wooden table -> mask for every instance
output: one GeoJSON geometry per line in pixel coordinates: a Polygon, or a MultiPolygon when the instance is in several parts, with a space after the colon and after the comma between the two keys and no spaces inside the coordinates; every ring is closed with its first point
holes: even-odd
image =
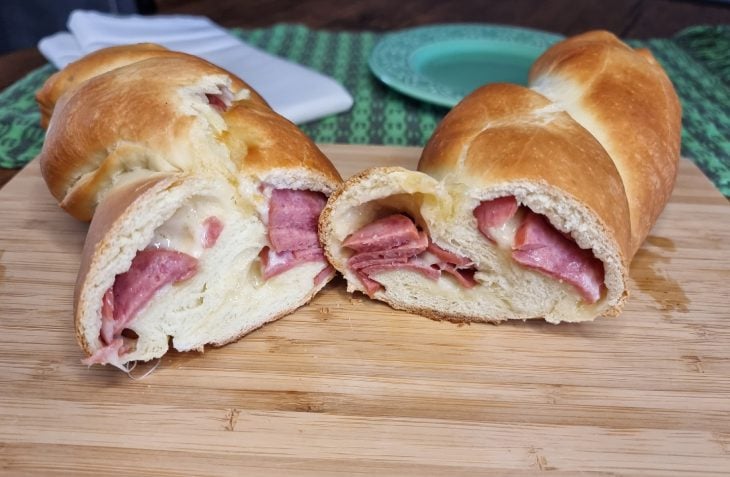
{"type": "MultiPolygon", "coordinates": [[[[265,27],[277,22],[298,22],[316,28],[362,30],[389,30],[439,22],[476,22],[499,23],[535,28],[570,35],[597,28],[607,29],[623,37],[638,38],[667,37],[688,26],[700,24],[717,24],[730,23],[730,5],[715,2],[682,0],[548,0],[500,0],[487,2],[482,0],[364,0],[338,3],[334,7],[331,0],[270,0],[262,1],[219,0],[214,2],[205,0],[156,0],[157,12],[163,14],[173,13],[206,15],[225,27],[265,27]]],[[[32,48],[0,56],[0,89],[5,88],[31,70],[46,62],[36,48],[32,48]]],[[[0,169],[0,187],[19,171],[0,169]]]]}
{"type": "MultiPolygon", "coordinates": [[[[728,476],[730,469],[730,300],[727,293],[730,273],[730,205],[691,162],[683,159],[673,197],[632,265],[630,283],[632,295],[622,316],[590,323],[551,325],[541,321],[462,326],[399,312],[359,295],[349,296],[341,279],[333,282],[306,307],[227,346],[203,353],[169,353],[151,376],[135,382],[112,367],[83,367],[72,329],[72,293],[85,227],[58,209],[39,176],[38,163],[33,163],[0,192],[5,207],[0,235],[0,475],[176,476],[305,475],[514,475],[556,470],[559,475],[728,476]]],[[[416,166],[419,149],[337,145],[322,148],[346,177],[368,165],[416,166]]]]}

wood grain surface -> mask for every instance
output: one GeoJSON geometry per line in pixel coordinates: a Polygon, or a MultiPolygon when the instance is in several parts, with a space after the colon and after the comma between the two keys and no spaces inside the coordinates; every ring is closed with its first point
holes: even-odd
{"type": "MultiPolygon", "coordinates": [[[[490,472],[505,476],[553,470],[562,475],[730,475],[730,205],[692,163],[683,159],[673,198],[632,265],[631,298],[622,317],[581,324],[550,325],[540,321],[461,326],[398,312],[359,295],[350,296],[337,279],[306,307],[228,346],[200,353],[166,355],[151,376],[135,381],[113,368],[82,366],[71,323],[73,286],[86,227],[59,211],[42,182],[34,162],[0,191],[2,222],[0,229],[0,475],[317,475],[481,475],[490,472]]],[[[326,150],[345,176],[368,166],[385,164],[414,167],[419,150],[360,146],[327,146],[326,150]]]]}

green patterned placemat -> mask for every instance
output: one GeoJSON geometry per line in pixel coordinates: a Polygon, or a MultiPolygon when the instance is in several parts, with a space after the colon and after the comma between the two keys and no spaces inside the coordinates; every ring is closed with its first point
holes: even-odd
{"type": "MultiPolygon", "coordinates": [[[[405,97],[385,86],[370,73],[367,64],[369,53],[382,35],[370,32],[335,32],[309,29],[301,25],[279,24],[266,29],[232,30],[242,39],[271,53],[287,58],[333,77],[343,84],[355,98],[351,111],[302,125],[302,129],[317,142],[331,143],[406,145],[422,146],[448,110],[405,97]]],[[[665,68],[675,85],[683,105],[682,154],[692,158],[726,196],[730,194],[730,26],[689,28],[670,39],[631,41],[632,45],[649,47],[665,68]]],[[[35,70],[0,94],[0,167],[19,167],[36,156],[42,143],[43,133],[33,95],[54,70],[52,66],[47,65],[35,70]]]]}

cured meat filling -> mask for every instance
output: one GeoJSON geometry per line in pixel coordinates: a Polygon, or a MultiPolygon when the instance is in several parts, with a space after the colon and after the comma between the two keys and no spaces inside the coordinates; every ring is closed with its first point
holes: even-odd
{"type": "Polygon", "coordinates": [[[377,220],[361,228],[346,238],[342,244],[355,252],[348,260],[348,266],[357,276],[365,288],[367,295],[372,296],[384,287],[372,276],[384,271],[399,269],[415,271],[434,281],[438,280],[444,271],[450,275],[463,287],[470,288],[477,285],[473,278],[475,270],[471,260],[448,251],[431,242],[426,233],[418,228],[411,218],[402,214],[393,214],[377,220]]]}
{"type": "MultiPolygon", "coordinates": [[[[127,271],[116,276],[114,283],[105,293],[102,300],[100,341],[105,345],[83,362],[87,364],[106,363],[132,350],[133,340],[126,339],[125,331],[139,313],[163,287],[189,279],[197,273],[198,259],[187,253],[153,246],[140,251],[136,255],[127,271]]],[[[205,219],[201,225],[200,241],[203,248],[210,248],[215,245],[224,225],[215,215],[205,219]]]]}
{"type": "Polygon", "coordinates": [[[318,285],[333,274],[334,270],[326,261],[318,236],[318,220],[327,200],[324,193],[306,190],[282,189],[274,189],[271,194],[268,215],[268,231],[270,247],[264,247],[260,254],[263,278],[267,280],[291,269],[303,263],[312,262],[322,262],[324,268],[315,278],[315,285],[318,285]]]}
{"type": "MultiPolygon", "coordinates": [[[[571,285],[586,303],[592,304],[600,299],[604,281],[603,263],[594,256],[591,250],[582,249],[570,238],[553,227],[545,217],[519,205],[513,195],[482,202],[473,212],[480,232],[486,238],[500,247],[510,251],[512,259],[521,265],[571,285]]],[[[433,243],[426,234],[408,216],[401,214],[391,214],[364,226],[344,239],[343,245],[355,252],[346,262],[361,282],[370,297],[383,288],[374,276],[383,271],[399,269],[415,271],[432,280],[438,280],[444,271],[466,289],[477,285],[474,279],[475,267],[471,260],[448,251],[433,243]]]]}
{"type": "Polygon", "coordinates": [[[473,211],[480,231],[487,239],[501,246],[510,248],[512,258],[520,264],[556,279],[570,284],[580,295],[585,302],[591,304],[597,302],[600,298],[604,280],[604,264],[594,256],[591,250],[582,249],[570,238],[553,227],[545,216],[533,212],[526,207],[519,207],[515,197],[507,196],[483,202],[473,211]]]}
{"type": "MultiPolygon", "coordinates": [[[[106,292],[102,300],[102,322],[100,339],[104,346],[83,362],[89,364],[106,363],[132,350],[134,341],[124,335],[131,331],[127,328],[160,290],[166,286],[187,280],[197,273],[198,261],[196,254],[215,245],[225,225],[216,216],[209,216],[201,223],[196,251],[193,255],[171,248],[177,244],[174,235],[181,234],[187,225],[185,216],[180,220],[172,221],[165,231],[147,248],[137,253],[128,271],[118,275],[113,285],[106,292]]],[[[285,272],[303,263],[322,262],[322,269],[314,278],[315,285],[319,285],[333,275],[335,271],[327,262],[318,238],[317,227],[319,216],[326,202],[325,194],[306,190],[274,189],[271,194],[268,213],[268,235],[271,246],[264,247],[260,253],[262,276],[266,280],[285,272]]],[[[209,101],[216,106],[220,98],[209,94],[209,101]]]]}

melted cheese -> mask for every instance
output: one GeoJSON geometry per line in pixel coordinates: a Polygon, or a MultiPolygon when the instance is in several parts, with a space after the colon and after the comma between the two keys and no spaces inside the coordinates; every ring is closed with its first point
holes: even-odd
{"type": "Polygon", "coordinates": [[[520,207],[514,215],[502,225],[499,227],[493,227],[487,228],[491,237],[496,243],[499,248],[508,250],[512,249],[517,231],[523,220],[525,213],[524,207],[520,207]]]}
{"type": "Polygon", "coordinates": [[[152,248],[173,250],[185,253],[198,259],[204,251],[204,240],[206,231],[203,223],[207,217],[215,216],[222,220],[222,210],[209,202],[200,200],[192,200],[177,210],[173,216],[155,230],[153,238],[148,246],[152,248]]]}
{"type": "Polygon", "coordinates": [[[262,183],[258,189],[259,194],[256,194],[253,199],[255,207],[260,219],[267,228],[268,226],[268,222],[270,203],[274,188],[271,184],[262,183]]]}

